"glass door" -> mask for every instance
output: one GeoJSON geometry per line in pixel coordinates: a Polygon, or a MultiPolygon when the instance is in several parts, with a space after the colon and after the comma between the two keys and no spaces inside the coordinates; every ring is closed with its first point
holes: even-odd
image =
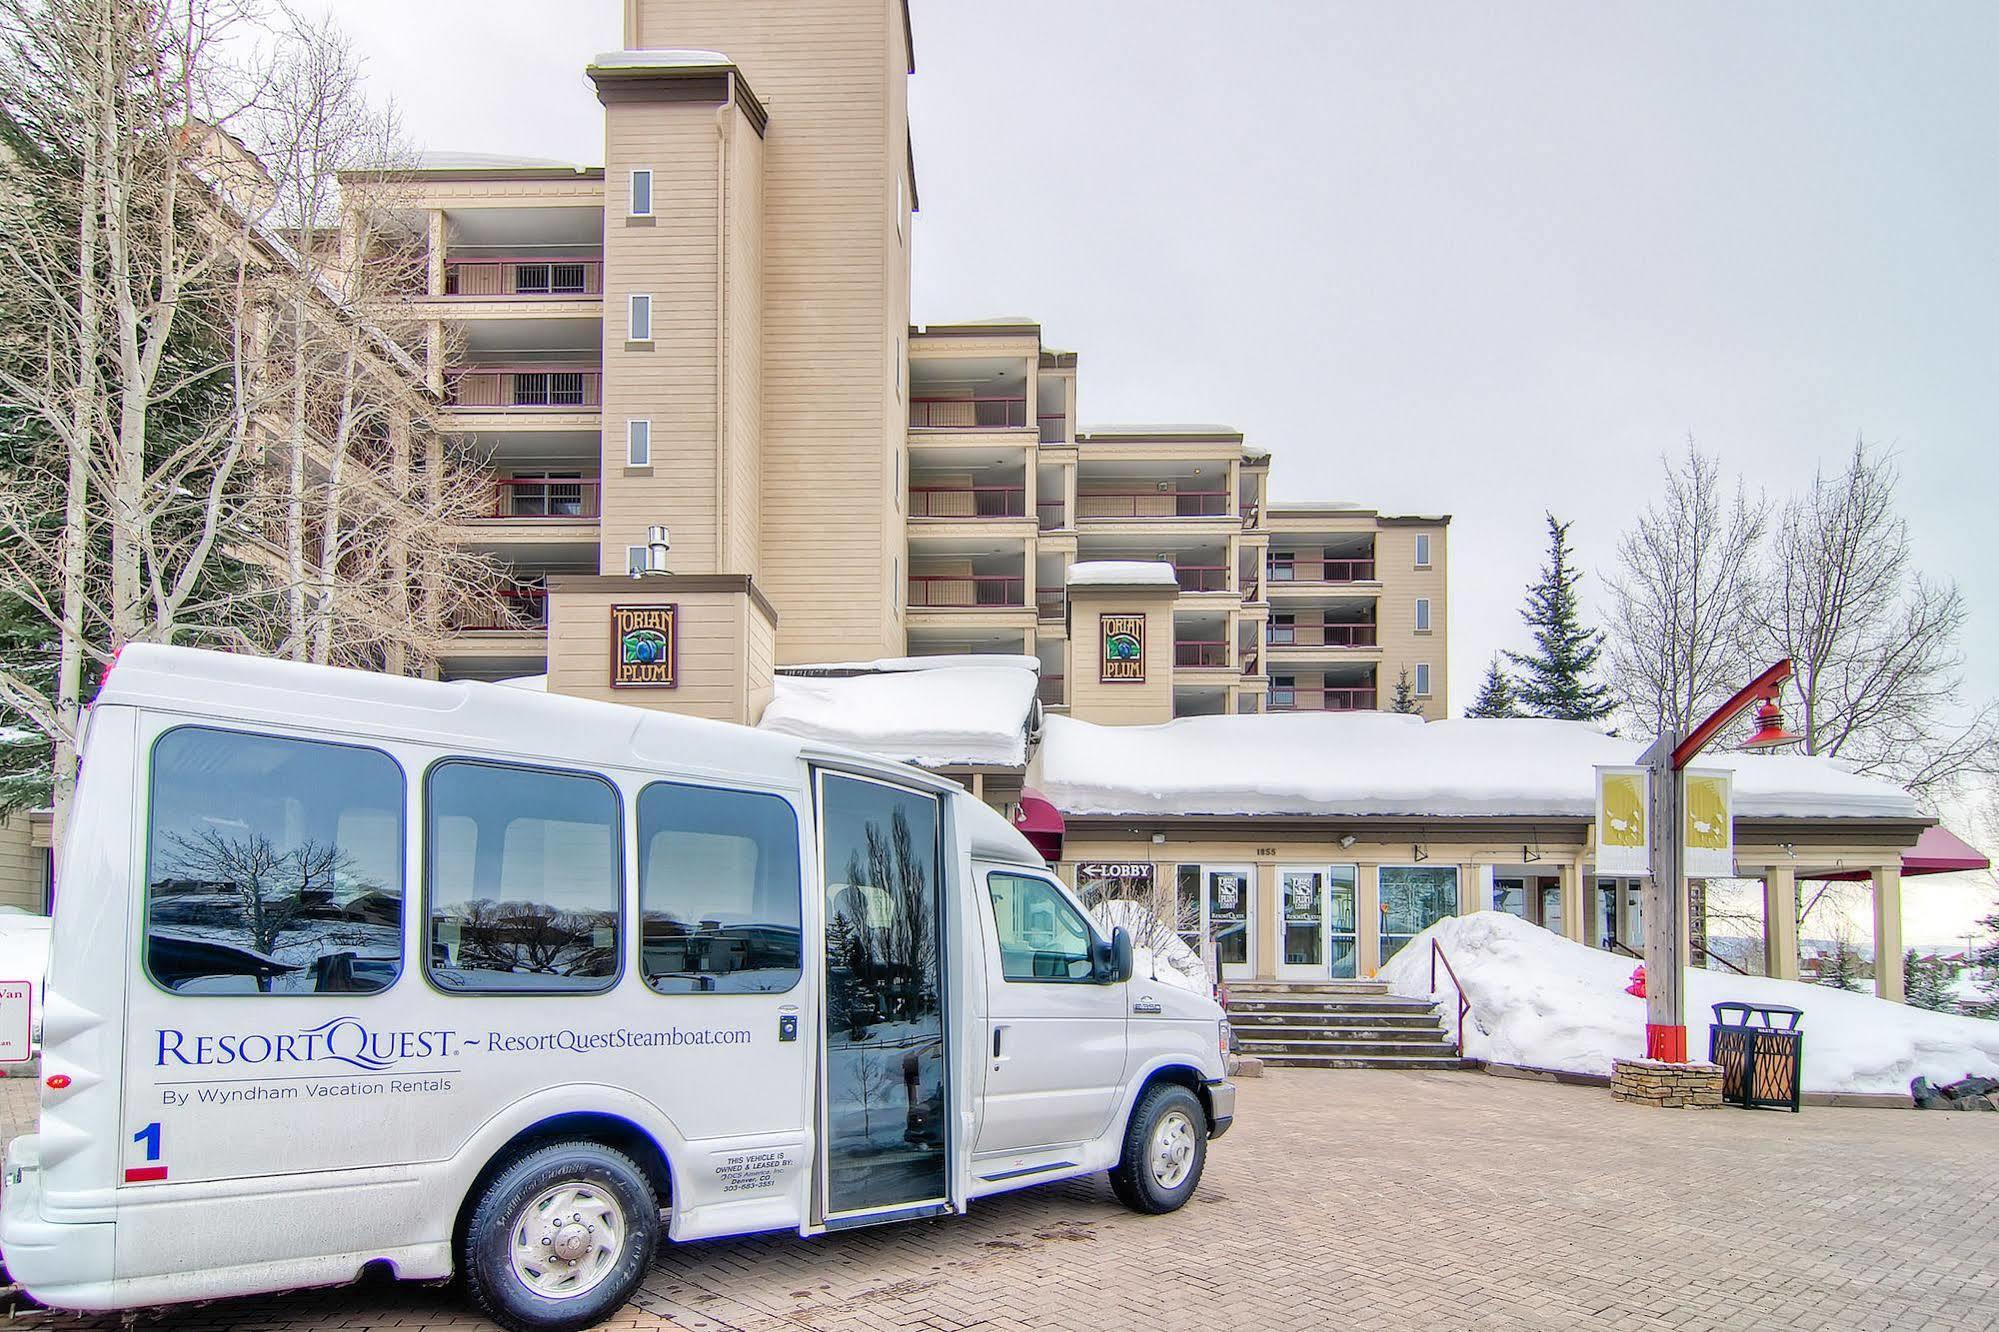
{"type": "Polygon", "coordinates": [[[1327,897],[1329,974],[1334,980],[1357,977],[1357,866],[1336,866],[1330,867],[1327,897]]]}
{"type": "Polygon", "coordinates": [[[1246,866],[1216,867],[1203,867],[1204,901],[1213,959],[1223,979],[1246,979],[1254,974],[1253,928],[1254,912],[1253,870],[1246,866]]]}
{"type": "Polygon", "coordinates": [[[1382,866],[1379,871],[1381,926],[1381,959],[1383,964],[1419,933],[1441,919],[1459,913],[1458,869],[1454,866],[1435,867],[1420,866],[1382,866]]]}
{"type": "Polygon", "coordinates": [[[825,904],[824,1069],[821,1177],[826,1222],[877,1214],[943,1207],[948,1200],[949,1068],[942,986],[944,943],[940,854],[941,806],[938,797],[867,779],[822,772],[819,779],[820,831],[825,904]]]}
{"type": "Polygon", "coordinates": [[[1327,876],[1323,868],[1281,867],[1277,870],[1281,921],[1280,956],[1276,971],[1279,979],[1302,980],[1319,980],[1328,978],[1328,945],[1327,876]]]}

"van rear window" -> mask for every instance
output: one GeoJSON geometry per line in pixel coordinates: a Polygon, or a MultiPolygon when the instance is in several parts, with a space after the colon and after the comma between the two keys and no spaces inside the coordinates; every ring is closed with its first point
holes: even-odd
{"type": "Polygon", "coordinates": [[[797,819],[790,805],[778,796],[656,782],[642,790],[637,807],[640,859],[641,967],[648,986],[661,993],[789,991],[801,977],[801,878],[797,819]]]}
{"type": "Polygon", "coordinates": [[[614,985],[619,971],[619,929],[622,900],[618,794],[610,784],[595,776],[454,760],[436,764],[428,780],[428,974],[439,988],[456,992],[512,993],[597,991],[614,985]]]}
{"type": "Polygon", "coordinates": [[[296,994],[365,993],[386,989],[399,975],[403,951],[405,786],[401,768],[385,753],[357,747],[184,726],[163,734],[153,746],[149,826],[146,967],[153,980],[168,990],[192,994],[296,994]]]}

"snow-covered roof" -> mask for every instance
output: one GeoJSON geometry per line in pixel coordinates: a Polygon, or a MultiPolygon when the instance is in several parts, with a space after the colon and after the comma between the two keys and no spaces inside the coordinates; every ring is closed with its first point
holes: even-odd
{"type": "MultiPolygon", "coordinates": [[[[1634,763],[1644,744],[1607,735],[1588,724],[1541,720],[1454,720],[1431,722],[1390,712],[1240,714],[1183,719],[1150,727],[1109,727],[1061,716],[1048,716],[1031,783],[1068,814],[1297,815],[1591,818],[1596,766],[1634,763]]],[[[1736,813],[1746,817],[1920,818],[1916,802],[1898,786],[1845,771],[1829,760],[1800,756],[1716,754],[1700,766],[1733,770],[1736,813]]]]}
{"type": "Polygon", "coordinates": [[[656,49],[621,50],[599,53],[590,61],[590,68],[613,69],[703,68],[725,68],[734,66],[734,61],[724,54],[708,50],[662,48],[656,49]]]}
{"type": "Polygon", "coordinates": [[[1067,574],[1067,585],[1071,587],[1092,586],[1161,586],[1178,588],[1178,578],[1174,565],[1161,561],[1079,561],[1071,565],[1067,574]]]}
{"type": "Polygon", "coordinates": [[[538,157],[448,150],[423,151],[417,155],[413,169],[417,171],[460,171],[550,169],[590,170],[594,168],[556,159],[538,157]]]}
{"type": "Polygon", "coordinates": [[[781,674],[774,681],[774,696],[758,724],[761,729],[805,739],[844,745],[930,767],[962,764],[1022,767],[1027,759],[1027,727],[1038,685],[1038,672],[1019,658],[997,657],[986,660],[1000,664],[953,663],[937,668],[898,665],[873,673],[833,676],[781,674]]]}
{"type": "Polygon", "coordinates": [[[1034,656],[999,654],[941,654],[933,656],[883,658],[866,661],[819,663],[778,668],[780,675],[850,675],[867,673],[896,672],[1005,666],[1039,672],[1040,660],[1034,656]]]}

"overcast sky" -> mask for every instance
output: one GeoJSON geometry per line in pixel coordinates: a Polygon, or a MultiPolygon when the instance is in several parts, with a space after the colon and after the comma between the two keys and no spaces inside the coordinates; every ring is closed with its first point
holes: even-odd
{"type": "MultiPolygon", "coordinates": [[[[1921,564],[1966,589],[1971,691],[1999,695],[1999,450],[1993,428],[1999,383],[1999,4],[1969,3],[1328,3],[1300,0],[914,0],[917,64],[911,97],[921,210],[914,247],[917,322],[1020,313],[1040,320],[1048,343],[1080,352],[1083,421],[1229,421],[1271,452],[1278,499],[1349,499],[1394,512],[1451,513],[1451,689],[1461,710],[1494,649],[1521,646],[1520,594],[1544,553],[1543,510],[1570,520],[1590,589],[1658,476],[1658,456],[1693,438],[1775,497],[1793,490],[1863,436],[1897,449],[1921,564]]],[[[601,115],[581,71],[590,54],[620,44],[620,0],[340,0],[335,7],[422,145],[601,161],[601,115]]]]}

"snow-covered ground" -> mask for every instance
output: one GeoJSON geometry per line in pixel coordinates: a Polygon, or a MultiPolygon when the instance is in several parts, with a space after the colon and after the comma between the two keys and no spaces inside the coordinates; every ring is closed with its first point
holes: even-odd
{"type": "MultiPolygon", "coordinates": [[[[1643,1055],[1645,1002],[1624,992],[1636,963],[1630,958],[1585,947],[1503,912],[1448,918],[1417,937],[1382,968],[1380,975],[1397,995],[1430,996],[1430,941],[1439,940],[1473,1007],[1465,1035],[1466,1055],[1508,1064],[1607,1075],[1613,1059],[1643,1055]]],[[[1687,1008],[1690,1047],[1704,1054],[1712,1004],[1732,1000],[1784,1004],[1804,1011],[1804,1090],[1818,1092],[1906,1093],[1914,1076],[1945,1084],[1972,1074],[1999,1077],[1999,1022],[1933,1013],[1819,985],[1696,970],[1688,971],[1687,1008]]],[[[1439,968],[1437,996],[1448,1014],[1455,1013],[1451,982],[1439,968]]]]}
{"type": "Polygon", "coordinates": [[[1210,997],[1214,994],[1214,982],[1201,958],[1178,934],[1161,923],[1145,903],[1127,899],[1110,899],[1098,903],[1090,912],[1099,927],[1107,933],[1119,927],[1126,928],[1134,942],[1134,974],[1210,997]]]}

